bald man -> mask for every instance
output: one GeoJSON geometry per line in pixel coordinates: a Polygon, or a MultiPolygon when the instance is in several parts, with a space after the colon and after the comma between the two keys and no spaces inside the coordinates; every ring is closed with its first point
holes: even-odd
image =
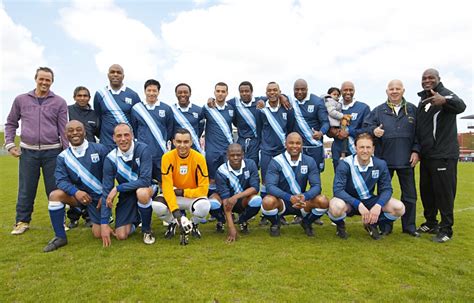
{"type": "Polygon", "coordinates": [[[109,67],[108,73],[109,85],[97,91],[94,98],[94,109],[101,122],[100,133],[99,139],[101,144],[105,145],[110,150],[116,147],[113,139],[114,127],[120,123],[125,123],[130,124],[132,106],[140,102],[140,99],[137,93],[123,84],[124,76],[124,70],[119,64],[114,64],[109,67]]]}
{"type": "MultiPolygon", "coordinates": [[[[405,206],[405,213],[402,217],[402,232],[415,237],[420,236],[416,229],[415,219],[416,215],[416,202],[417,198],[414,174],[414,168],[419,160],[419,153],[420,149],[415,135],[416,117],[416,106],[406,101],[403,95],[405,91],[402,81],[398,80],[392,80],[388,83],[386,91],[387,100],[372,110],[369,116],[365,119],[364,127],[367,127],[369,132],[375,137],[375,156],[386,161],[391,178],[396,171],[398,177],[401,190],[401,200],[405,206]]],[[[392,232],[392,221],[385,221],[379,227],[381,232],[386,235],[392,232]]]]}
{"type": "Polygon", "coordinates": [[[342,109],[342,113],[345,115],[351,115],[350,125],[344,130],[341,129],[337,130],[337,134],[332,134],[334,137],[334,141],[331,148],[334,170],[335,172],[342,153],[344,151],[343,144],[344,139],[348,139],[348,149],[345,153],[345,156],[355,154],[355,148],[354,139],[360,134],[367,131],[363,128],[363,122],[366,116],[370,113],[370,109],[368,105],[360,101],[356,101],[354,98],[355,92],[355,87],[353,83],[349,81],[344,81],[341,86],[341,94],[343,102],[342,109]]]}
{"type": "Polygon", "coordinates": [[[420,191],[426,222],[421,225],[419,232],[436,233],[432,240],[439,243],[443,243],[450,240],[453,234],[452,227],[454,223],[453,209],[456,192],[457,166],[459,155],[459,145],[457,139],[456,115],[464,112],[466,105],[456,94],[443,86],[438,70],[428,69],[423,73],[421,82],[423,90],[417,94],[422,98],[418,106],[416,131],[421,150],[420,177],[420,191]],[[437,215],[439,209],[441,220],[438,225],[437,215]]]}

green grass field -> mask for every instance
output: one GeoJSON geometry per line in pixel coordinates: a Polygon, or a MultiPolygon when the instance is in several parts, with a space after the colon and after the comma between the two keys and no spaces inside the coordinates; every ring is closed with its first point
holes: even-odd
{"type": "MultiPolygon", "coordinates": [[[[400,221],[396,223],[394,233],[380,241],[371,240],[361,226],[359,217],[347,220],[350,237],[346,242],[335,237],[335,230],[327,217],[323,217],[324,225],[315,227],[316,237],[310,239],[304,235],[300,225],[283,226],[281,238],[270,238],[267,227],[258,227],[257,221],[251,221],[251,235],[241,237],[235,244],[226,244],[224,235],[214,233],[214,224],[202,224],[203,240],[194,240],[186,247],[180,247],[178,237],[170,241],[162,237],[165,229],[154,216],[153,227],[158,242],[146,247],[138,233],[122,243],[115,240],[110,248],[104,249],[100,240],[93,239],[89,229],[82,226],[68,232],[69,245],[47,255],[42,249],[52,236],[43,184],[39,187],[30,231],[20,236],[11,236],[10,232],[14,222],[17,185],[17,160],[3,155],[0,159],[1,181],[0,204],[0,261],[0,302],[127,301],[162,302],[166,301],[209,302],[292,302],[337,301],[445,301],[474,302],[472,284],[474,280],[473,267],[474,227],[472,223],[474,211],[474,163],[459,163],[458,192],[455,207],[454,240],[444,244],[433,243],[429,234],[416,239],[401,233],[400,221]]],[[[326,171],[322,174],[324,194],[331,196],[332,167],[328,161],[326,171]]],[[[417,224],[423,223],[421,201],[418,201],[417,224]]],[[[399,189],[395,185],[395,196],[399,198],[399,189]]]]}

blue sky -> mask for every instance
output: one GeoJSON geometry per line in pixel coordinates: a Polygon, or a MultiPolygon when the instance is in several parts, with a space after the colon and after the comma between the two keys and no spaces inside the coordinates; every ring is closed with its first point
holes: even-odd
{"type": "MultiPolygon", "coordinates": [[[[125,68],[125,83],[143,96],[143,82],[152,77],[162,82],[160,101],[175,103],[174,88],[178,82],[188,82],[192,87],[192,101],[201,105],[212,93],[215,82],[222,81],[229,83],[229,98],[238,94],[237,87],[241,81],[250,80],[254,85],[256,95],[263,95],[266,83],[270,81],[279,82],[283,92],[291,93],[294,80],[301,77],[308,81],[311,92],[321,96],[330,86],[339,86],[345,80],[354,81],[356,88],[356,99],[366,102],[372,108],[386,100],[385,87],[391,79],[401,79],[405,84],[407,100],[417,105],[422,71],[433,66],[439,70],[444,84],[464,99],[468,107],[463,115],[474,114],[473,97],[473,21],[467,1],[411,1],[403,0],[391,2],[333,0],[322,3],[310,0],[292,1],[288,0],[158,1],[145,0],[131,1],[60,1],[46,0],[40,1],[4,0],[0,7],[1,55],[0,78],[0,124],[4,124],[14,96],[34,88],[33,76],[36,68],[45,65],[53,68],[56,78],[51,90],[65,98],[68,103],[73,103],[72,92],[77,85],[84,85],[93,92],[107,84],[106,71],[111,64],[118,63],[125,68]]],[[[467,131],[467,120],[459,120],[459,131],[467,131]]]]}

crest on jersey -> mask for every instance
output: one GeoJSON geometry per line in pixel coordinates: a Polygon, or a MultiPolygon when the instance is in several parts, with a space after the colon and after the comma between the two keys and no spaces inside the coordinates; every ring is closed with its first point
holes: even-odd
{"type": "Polygon", "coordinates": [[[306,165],[301,165],[301,174],[307,174],[308,172],[308,166],[306,165]]]}
{"type": "Polygon", "coordinates": [[[125,97],[125,103],[126,103],[130,105],[132,104],[132,99],[128,97],[125,97]]]}
{"type": "Polygon", "coordinates": [[[308,107],[308,111],[309,113],[313,113],[314,111],[314,105],[309,105],[308,107]]]}
{"type": "Polygon", "coordinates": [[[198,113],[194,112],[192,113],[194,118],[198,119],[199,116],[198,113]]]}
{"type": "Polygon", "coordinates": [[[234,110],[228,110],[229,116],[232,117],[234,116],[234,110]]]}
{"type": "Polygon", "coordinates": [[[100,159],[99,155],[98,153],[95,153],[91,154],[91,159],[92,163],[98,163],[100,159]]]}
{"type": "Polygon", "coordinates": [[[140,166],[140,158],[136,158],[135,160],[138,166],[140,166]]]}
{"type": "Polygon", "coordinates": [[[379,170],[373,170],[372,173],[372,177],[373,179],[377,179],[379,176],[379,170]]]}
{"type": "Polygon", "coordinates": [[[282,113],[282,118],[285,120],[287,120],[287,113],[282,113]]]}
{"type": "Polygon", "coordinates": [[[186,175],[188,171],[188,166],[186,165],[181,165],[180,168],[180,174],[182,175],[186,175]]]}
{"type": "Polygon", "coordinates": [[[159,110],[159,117],[165,117],[165,110],[159,110]]]}
{"type": "Polygon", "coordinates": [[[352,118],[350,119],[352,120],[356,120],[358,116],[358,113],[351,113],[352,118]]]}
{"type": "Polygon", "coordinates": [[[249,179],[250,175],[250,171],[246,170],[244,172],[244,177],[245,179],[249,179]]]}

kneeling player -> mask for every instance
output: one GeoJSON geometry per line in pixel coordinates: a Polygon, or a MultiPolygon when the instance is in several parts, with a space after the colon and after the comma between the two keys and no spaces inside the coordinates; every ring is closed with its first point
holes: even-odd
{"type": "Polygon", "coordinates": [[[210,197],[211,207],[210,213],[217,219],[216,231],[223,232],[223,224],[227,221],[229,231],[227,241],[232,242],[236,240],[237,232],[232,217],[232,211],[240,214],[238,221],[242,233],[248,233],[248,220],[257,214],[261,206],[262,198],[258,196],[260,179],[259,181],[258,169],[254,161],[250,159],[243,159],[244,156],[241,144],[234,143],[229,145],[227,152],[227,157],[228,161],[220,166],[216,173],[216,192],[210,197]],[[223,212],[222,204],[225,207],[223,212]]]}
{"type": "Polygon", "coordinates": [[[153,203],[153,210],[161,220],[169,223],[168,228],[165,234],[165,238],[170,239],[175,235],[177,225],[180,225],[182,231],[180,244],[184,245],[188,244],[188,236],[189,230],[195,238],[201,238],[201,233],[197,225],[209,214],[210,203],[206,195],[209,187],[209,180],[206,162],[204,156],[198,152],[191,149],[192,143],[191,133],[186,129],[181,128],[176,131],[173,141],[175,148],[163,155],[161,168],[162,174],[162,186],[163,196],[159,196],[153,203]],[[192,224],[186,217],[182,215],[180,210],[185,210],[191,212],[193,216],[192,220],[192,224]]]}
{"type": "Polygon", "coordinates": [[[314,236],[312,223],[327,212],[328,204],[328,199],[323,195],[321,195],[321,185],[319,171],[316,163],[312,157],[302,154],[302,147],[303,143],[302,138],[298,133],[293,132],[288,135],[285,143],[286,151],[272,159],[268,168],[265,179],[268,194],[264,198],[262,204],[262,212],[267,219],[271,222],[270,233],[271,236],[280,236],[279,216],[294,215],[302,217],[301,225],[307,236],[314,236]],[[309,190],[306,190],[308,182],[310,186],[309,190]]]}
{"type": "Polygon", "coordinates": [[[350,156],[339,162],[335,175],[333,189],[335,197],[330,201],[329,216],[337,227],[337,235],[344,240],[348,237],[345,228],[344,218],[351,215],[360,214],[365,228],[373,239],[376,240],[381,239],[377,224],[395,220],[404,214],[405,210],[403,203],[391,197],[392,193],[391,179],[386,162],[373,156],[374,148],[373,137],[366,133],[358,135],[355,142],[356,148],[356,154],[350,156]],[[378,196],[373,193],[377,184],[377,188],[378,196]]]}
{"type": "Polygon", "coordinates": [[[118,240],[126,240],[130,234],[134,232],[136,225],[139,221],[138,214],[140,215],[142,226],[143,240],[145,244],[152,244],[156,241],[151,229],[152,205],[152,198],[154,190],[151,185],[152,165],[152,158],[145,143],[134,142],[133,132],[129,124],[124,123],[120,123],[115,127],[113,138],[117,146],[107,156],[104,163],[103,180],[103,185],[104,189],[101,210],[101,235],[104,247],[111,245],[110,236],[111,233],[115,235],[118,240]],[[114,233],[108,224],[113,202],[118,193],[120,193],[115,212],[116,217],[115,224],[116,229],[114,233]],[[119,184],[115,187],[115,180],[119,184]]]}
{"type": "Polygon", "coordinates": [[[56,236],[50,241],[44,249],[44,252],[49,252],[57,249],[67,244],[66,232],[64,226],[65,204],[75,207],[82,205],[86,206],[92,222],[92,232],[95,238],[100,238],[100,218],[98,200],[99,202],[102,192],[102,176],[104,159],[107,154],[107,149],[100,144],[89,142],[85,139],[85,129],[83,124],[75,119],[66,124],[65,131],[70,144],[69,148],[65,150],[58,156],[55,174],[57,189],[50,193],[48,206],[51,222],[56,236]]]}

